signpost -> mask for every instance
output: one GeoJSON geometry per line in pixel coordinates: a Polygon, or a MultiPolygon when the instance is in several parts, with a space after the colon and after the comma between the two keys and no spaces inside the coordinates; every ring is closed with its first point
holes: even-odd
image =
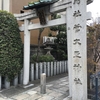
{"type": "Polygon", "coordinates": [[[72,25],[71,27],[72,31],[72,35],[71,40],[72,40],[71,44],[72,48],[72,100],[87,100],[87,44],[86,40],[87,42],[86,26],[86,0],[72,0],[72,25]]]}

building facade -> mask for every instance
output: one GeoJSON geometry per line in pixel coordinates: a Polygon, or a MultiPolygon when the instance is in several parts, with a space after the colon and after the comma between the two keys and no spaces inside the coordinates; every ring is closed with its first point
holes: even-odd
{"type": "MultiPolygon", "coordinates": [[[[0,0],[0,10],[5,10],[11,13],[15,14],[19,14],[22,9],[23,11],[23,6],[27,5],[28,3],[29,2],[33,0],[0,0]]],[[[31,37],[30,44],[35,45],[36,45],[38,44],[38,40],[39,30],[32,30],[31,33],[31,37]]],[[[51,32],[49,28],[45,28],[43,32],[42,33],[40,42],[42,45],[43,41],[43,37],[45,36],[49,36],[47,35],[51,32]]],[[[21,34],[22,41],[24,42],[24,35],[21,31],[20,35],[21,34]]],[[[40,22],[39,21],[39,19],[36,19],[31,21],[34,23],[40,22]]],[[[18,22],[19,23],[19,27],[23,22],[18,22]]],[[[53,31],[52,34],[55,34],[53,31]]],[[[26,12],[25,10],[24,12],[26,12]]]]}

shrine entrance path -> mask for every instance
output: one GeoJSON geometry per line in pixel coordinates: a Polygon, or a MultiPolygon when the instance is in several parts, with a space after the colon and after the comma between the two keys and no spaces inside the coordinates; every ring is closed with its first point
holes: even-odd
{"type": "Polygon", "coordinates": [[[22,86],[14,87],[9,88],[11,89],[4,90],[0,92],[0,100],[67,100],[66,97],[68,97],[69,93],[69,86],[68,75],[66,74],[60,74],[62,75],[58,75],[51,77],[47,77],[46,93],[47,94],[40,94],[40,80],[37,80],[33,82],[34,86],[27,88],[26,89],[21,87],[22,86]]]}
{"type": "Polygon", "coordinates": [[[0,93],[0,100],[62,100],[68,96],[69,94],[69,88],[68,75],[66,74],[60,74],[62,75],[58,75],[51,77],[47,77],[46,93],[47,94],[40,94],[40,80],[38,80],[33,82],[34,86],[30,87],[26,89],[19,86],[17,87],[11,87],[10,89],[4,90],[1,92],[0,93]]]}

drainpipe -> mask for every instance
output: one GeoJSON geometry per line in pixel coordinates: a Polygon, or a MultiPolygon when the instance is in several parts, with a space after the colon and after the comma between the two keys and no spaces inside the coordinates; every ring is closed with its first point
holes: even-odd
{"type": "Polygon", "coordinates": [[[96,84],[95,93],[95,100],[98,100],[98,76],[96,76],[96,81],[95,79],[96,84]]]}
{"type": "Polygon", "coordinates": [[[0,2],[2,2],[1,5],[1,10],[3,10],[3,0],[0,2]]]}

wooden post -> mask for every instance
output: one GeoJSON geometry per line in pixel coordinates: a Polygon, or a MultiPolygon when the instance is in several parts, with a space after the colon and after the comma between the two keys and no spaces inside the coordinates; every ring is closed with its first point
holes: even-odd
{"type": "Polygon", "coordinates": [[[29,73],[30,59],[30,31],[28,31],[29,20],[26,20],[25,18],[24,23],[24,67],[23,72],[24,70],[23,79],[23,85],[27,85],[29,82],[29,73]]]}
{"type": "Polygon", "coordinates": [[[40,92],[41,94],[45,94],[46,92],[46,75],[47,74],[43,73],[41,75],[40,82],[41,80],[40,85],[40,90],[41,88],[40,92]]]}

